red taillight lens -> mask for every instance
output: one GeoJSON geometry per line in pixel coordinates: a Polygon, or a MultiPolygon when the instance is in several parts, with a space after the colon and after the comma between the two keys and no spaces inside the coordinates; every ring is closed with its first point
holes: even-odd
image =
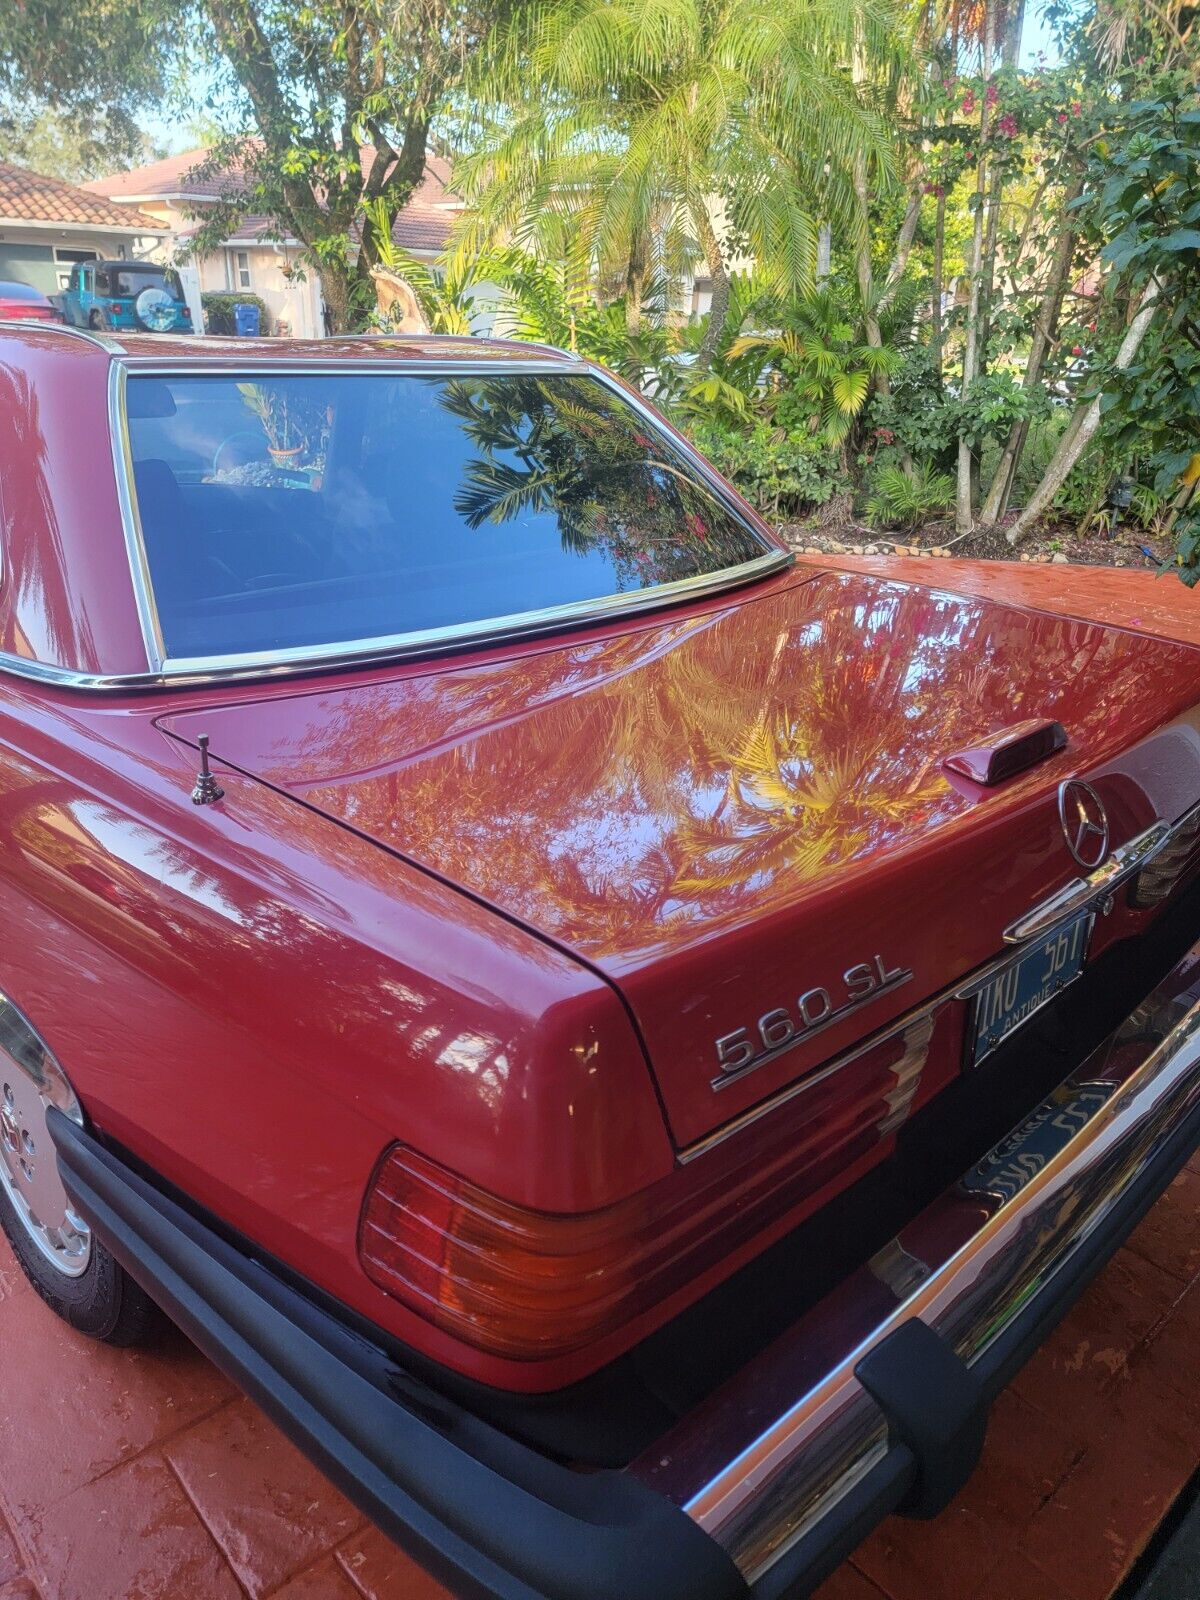
{"type": "MultiPolygon", "coordinates": [[[[521,1208],[490,1194],[399,1145],[385,1159],[369,1192],[360,1230],[360,1253],[364,1269],[374,1282],[447,1331],[480,1348],[517,1360],[538,1359],[574,1351],[629,1317],[640,1275],[647,1269],[646,1207],[639,1199],[579,1217],[544,1214],[521,1208]]],[[[656,1277],[659,1294],[670,1288],[661,1278],[662,1259],[656,1277]]]]}
{"type": "Polygon", "coordinates": [[[115,314],[119,314],[124,309],[121,303],[113,301],[115,302],[110,302],[107,308],[110,313],[115,314]]]}
{"type": "Polygon", "coordinates": [[[364,1271],[378,1286],[456,1338],[487,1352],[522,1362],[569,1354],[616,1332],[731,1259],[741,1245],[763,1242],[766,1231],[856,1164],[884,1154],[888,1137],[909,1115],[929,1052],[935,1018],[927,1012],[813,1084],[802,1125],[788,1115],[775,1120],[773,1135],[757,1138],[748,1170],[734,1173],[723,1163],[697,1163],[603,1210],[569,1216],[533,1211],[497,1197],[400,1144],[388,1150],[367,1193],[359,1231],[359,1252],[364,1271]]]}

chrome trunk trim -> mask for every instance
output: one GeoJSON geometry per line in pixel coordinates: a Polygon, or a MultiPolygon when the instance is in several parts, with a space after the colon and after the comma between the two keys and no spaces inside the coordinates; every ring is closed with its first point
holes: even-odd
{"type": "MultiPolygon", "coordinates": [[[[631,1470],[680,1506],[727,1551],[748,1582],[756,1582],[839,1505],[889,1450],[887,1419],[854,1373],[863,1356],[913,1317],[933,1328],[968,1366],[979,1360],[1107,1220],[1138,1178],[1200,1105],[1200,942],[1126,1021],[1035,1113],[1074,1130],[1045,1163],[1014,1163],[1011,1174],[984,1161],[943,1194],[880,1253],[666,1436],[631,1470]]],[[[993,1160],[1003,1163],[1008,1139],[993,1149],[993,1160]]]]}
{"type": "Polygon", "coordinates": [[[1022,944],[1048,932],[1059,923],[1109,895],[1144,868],[1165,846],[1181,823],[1172,825],[1159,821],[1124,845],[1114,850],[1103,863],[1085,877],[1074,879],[1006,929],[1003,935],[1005,943],[1012,945],[1022,944]]]}

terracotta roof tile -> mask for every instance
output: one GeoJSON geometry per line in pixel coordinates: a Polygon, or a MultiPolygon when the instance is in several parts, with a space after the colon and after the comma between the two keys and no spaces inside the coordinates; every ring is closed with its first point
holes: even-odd
{"type": "MultiPolygon", "coordinates": [[[[85,186],[94,193],[118,200],[128,195],[147,200],[181,193],[201,200],[236,191],[239,172],[235,169],[214,179],[197,179],[190,174],[208,155],[206,148],[197,148],[123,173],[96,180],[85,186]]],[[[428,153],[423,178],[394,227],[392,236],[402,249],[435,252],[445,248],[458,199],[449,188],[450,163],[438,153],[428,153]]],[[[245,217],[226,242],[233,244],[255,244],[278,229],[267,217],[256,215],[245,217]]],[[[375,156],[372,147],[365,146],[359,151],[365,176],[370,170],[375,156]]]]}
{"type": "Polygon", "coordinates": [[[59,179],[38,174],[8,163],[0,162],[0,220],[104,226],[123,232],[162,233],[161,225],[134,208],[114,204],[98,195],[59,179]]]}

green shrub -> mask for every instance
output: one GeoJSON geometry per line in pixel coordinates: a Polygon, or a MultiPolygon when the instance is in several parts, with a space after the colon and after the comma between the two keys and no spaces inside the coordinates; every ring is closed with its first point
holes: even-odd
{"type": "Polygon", "coordinates": [[[272,331],[271,315],[264,301],[252,292],[206,291],[201,294],[201,302],[207,331],[213,334],[234,335],[236,331],[234,307],[240,304],[258,306],[260,317],[260,332],[265,335],[272,331]]]}
{"type": "Polygon", "coordinates": [[[906,351],[902,366],[891,379],[888,392],[875,394],[870,401],[867,413],[868,428],[876,448],[893,444],[916,459],[928,461],[941,468],[952,467],[957,448],[957,427],[955,403],[946,397],[929,346],[915,345],[906,351]]]}
{"type": "Polygon", "coordinates": [[[955,496],[955,481],[952,475],[936,471],[926,463],[915,467],[911,477],[900,466],[886,465],[878,467],[874,475],[867,507],[868,518],[874,525],[911,528],[953,504],[955,496]]]}
{"type": "Polygon", "coordinates": [[[835,452],[808,434],[787,431],[760,419],[738,427],[708,419],[689,423],[689,432],[697,446],[753,506],[767,516],[791,518],[826,503],[842,486],[835,452]]]}

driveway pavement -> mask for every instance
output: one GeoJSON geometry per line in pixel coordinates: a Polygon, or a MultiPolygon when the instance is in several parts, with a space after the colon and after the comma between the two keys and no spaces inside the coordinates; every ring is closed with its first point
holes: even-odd
{"type": "MultiPolygon", "coordinates": [[[[46,1310],[0,1246],[0,1600],[446,1600],[444,1591],[372,1529],[263,1416],[177,1333],[151,1352],[115,1351],[74,1334],[46,1310]]],[[[888,1521],[821,1591],[826,1600],[1108,1600],[1200,1461],[1200,1161],[1196,1158],[997,1406],[980,1471],[952,1507],[933,1524],[888,1521]]]]}

